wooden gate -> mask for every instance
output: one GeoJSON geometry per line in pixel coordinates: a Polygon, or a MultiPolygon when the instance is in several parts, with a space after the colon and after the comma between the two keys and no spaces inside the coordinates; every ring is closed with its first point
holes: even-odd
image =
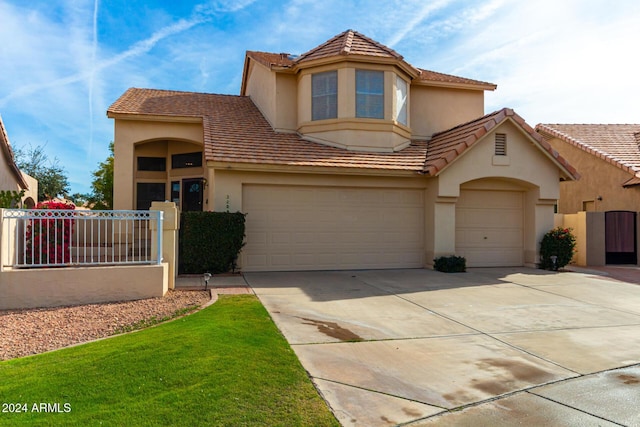
{"type": "Polygon", "coordinates": [[[636,212],[624,211],[609,211],[605,213],[605,238],[606,264],[637,264],[637,247],[636,212]]]}

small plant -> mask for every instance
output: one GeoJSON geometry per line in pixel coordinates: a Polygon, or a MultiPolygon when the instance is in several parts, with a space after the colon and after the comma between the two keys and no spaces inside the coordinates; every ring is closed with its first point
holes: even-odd
{"type": "Polygon", "coordinates": [[[450,256],[442,256],[434,259],[434,270],[445,272],[466,272],[466,259],[462,256],[458,256],[452,255],[450,256]]]}
{"type": "Polygon", "coordinates": [[[561,268],[569,264],[575,252],[575,248],[576,244],[575,237],[572,233],[572,229],[568,228],[556,227],[545,234],[541,242],[540,253],[540,262],[539,267],[543,269],[556,271],[561,268]]]}

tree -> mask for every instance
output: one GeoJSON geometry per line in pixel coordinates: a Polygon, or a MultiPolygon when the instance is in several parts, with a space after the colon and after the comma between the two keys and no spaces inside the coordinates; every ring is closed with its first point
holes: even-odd
{"type": "Polygon", "coordinates": [[[109,210],[113,208],[113,184],[114,162],[114,142],[112,141],[109,145],[110,154],[105,161],[100,163],[97,170],[92,172],[93,180],[91,185],[92,193],[88,196],[87,200],[92,209],[99,210],[109,210]]]}
{"type": "Polygon", "coordinates": [[[40,146],[34,147],[30,145],[25,149],[21,147],[15,150],[15,160],[18,167],[25,173],[35,178],[38,182],[38,200],[49,200],[59,196],[63,197],[66,196],[70,189],[68,180],[65,169],[59,165],[59,160],[55,156],[51,161],[44,151],[44,146],[40,146]]]}

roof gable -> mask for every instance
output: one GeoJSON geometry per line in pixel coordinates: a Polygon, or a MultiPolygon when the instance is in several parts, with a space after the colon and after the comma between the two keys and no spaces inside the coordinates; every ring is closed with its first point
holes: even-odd
{"type": "Polygon", "coordinates": [[[480,141],[490,132],[508,119],[534,142],[536,146],[548,156],[570,179],[579,179],[580,175],[567,161],[554,150],[548,142],[511,109],[504,108],[472,121],[457,126],[451,129],[434,134],[429,143],[424,169],[425,173],[434,176],[438,175],[461,155],[480,141]]]}
{"type": "Polygon", "coordinates": [[[640,124],[538,124],[535,129],[548,139],[555,138],[576,147],[621,169],[632,175],[630,182],[634,185],[640,177],[640,124]]]}
{"type": "Polygon", "coordinates": [[[0,117],[0,146],[2,150],[4,155],[5,163],[9,170],[16,180],[19,186],[23,189],[28,189],[28,185],[22,173],[15,162],[14,154],[10,144],[9,138],[3,123],[1,115],[0,117]]]}

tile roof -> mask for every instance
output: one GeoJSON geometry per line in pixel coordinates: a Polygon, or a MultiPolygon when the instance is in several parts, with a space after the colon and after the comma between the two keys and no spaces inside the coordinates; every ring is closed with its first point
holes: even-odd
{"type": "Polygon", "coordinates": [[[556,138],[595,156],[616,166],[632,175],[631,180],[624,185],[636,185],[634,178],[640,179],[640,124],[538,124],[535,129],[547,138],[556,138]]]}
{"type": "Polygon", "coordinates": [[[14,177],[21,189],[28,189],[28,185],[22,173],[15,162],[14,154],[10,143],[9,138],[3,123],[1,115],[0,118],[0,146],[3,152],[6,164],[10,172],[14,177]]]}
{"type": "Polygon", "coordinates": [[[256,51],[246,51],[246,57],[253,59],[269,68],[274,67],[293,68],[301,64],[317,59],[352,55],[385,58],[402,62],[417,75],[415,81],[421,83],[450,84],[468,86],[479,86],[485,90],[495,90],[497,86],[495,84],[417,68],[406,62],[401,55],[392,49],[362,34],[352,30],[347,30],[324,43],[299,56],[295,56],[288,53],[272,53],[256,51]]]}
{"type": "Polygon", "coordinates": [[[316,59],[342,55],[353,55],[372,56],[392,58],[401,61],[403,57],[392,49],[362,34],[352,30],[347,30],[342,33],[301,55],[295,59],[296,64],[316,59]]]}
{"type": "Polygon", "coordinates": [[[202,119],[206,161],[252,164],[346,168],[373,170],[405,171],[436,176],[459,155],[474,144],[493,128],[509,118],[524,129],[545,151],[549,152],[558,165],[575,179],[580,175],[538,134],[510,109],[502,109],[478,119],[437,134],[429,141],[412,141],[408,147],[397,152],[387,153],[352,151],[309,141],[296,133],[276,133],[249,97],[146,89],[130,88],[108,110],[109,117],[116,117],[121,114],[131,116],[195,117],[202,119]]]}
{"type": "Polygon", "coordinates": [[[572,179],[579,179],[580,175],[567,161],[554,150],[547,141],[525,122],[523,118],[507,107],[472,121],[457,126],[451,129],[434,134],[429,142],[427,157],[425,163],[425,173],[432,175],[437,175],[460,155],[480,140],[486,134],[509,118],[533,139],[542,150],[548,153],[558,166],[562,168],[572,179]]]}
{"type": "Polygon", "coordinates": [[[131,88],[124,93],[107,111],[110,118],[120,114],[145,116],[152,115],[171,117],[198,117],[202,119],[205,145],[205,157],[207,161],[228,162],[251,164],[353,168],[422,172],[427,146],[427,142],[412,142],[410,146],[398,152],[392,153],[379,153],[351,151],[305,140],[298,133],[276,133],[249,97],[131,88]]]}

